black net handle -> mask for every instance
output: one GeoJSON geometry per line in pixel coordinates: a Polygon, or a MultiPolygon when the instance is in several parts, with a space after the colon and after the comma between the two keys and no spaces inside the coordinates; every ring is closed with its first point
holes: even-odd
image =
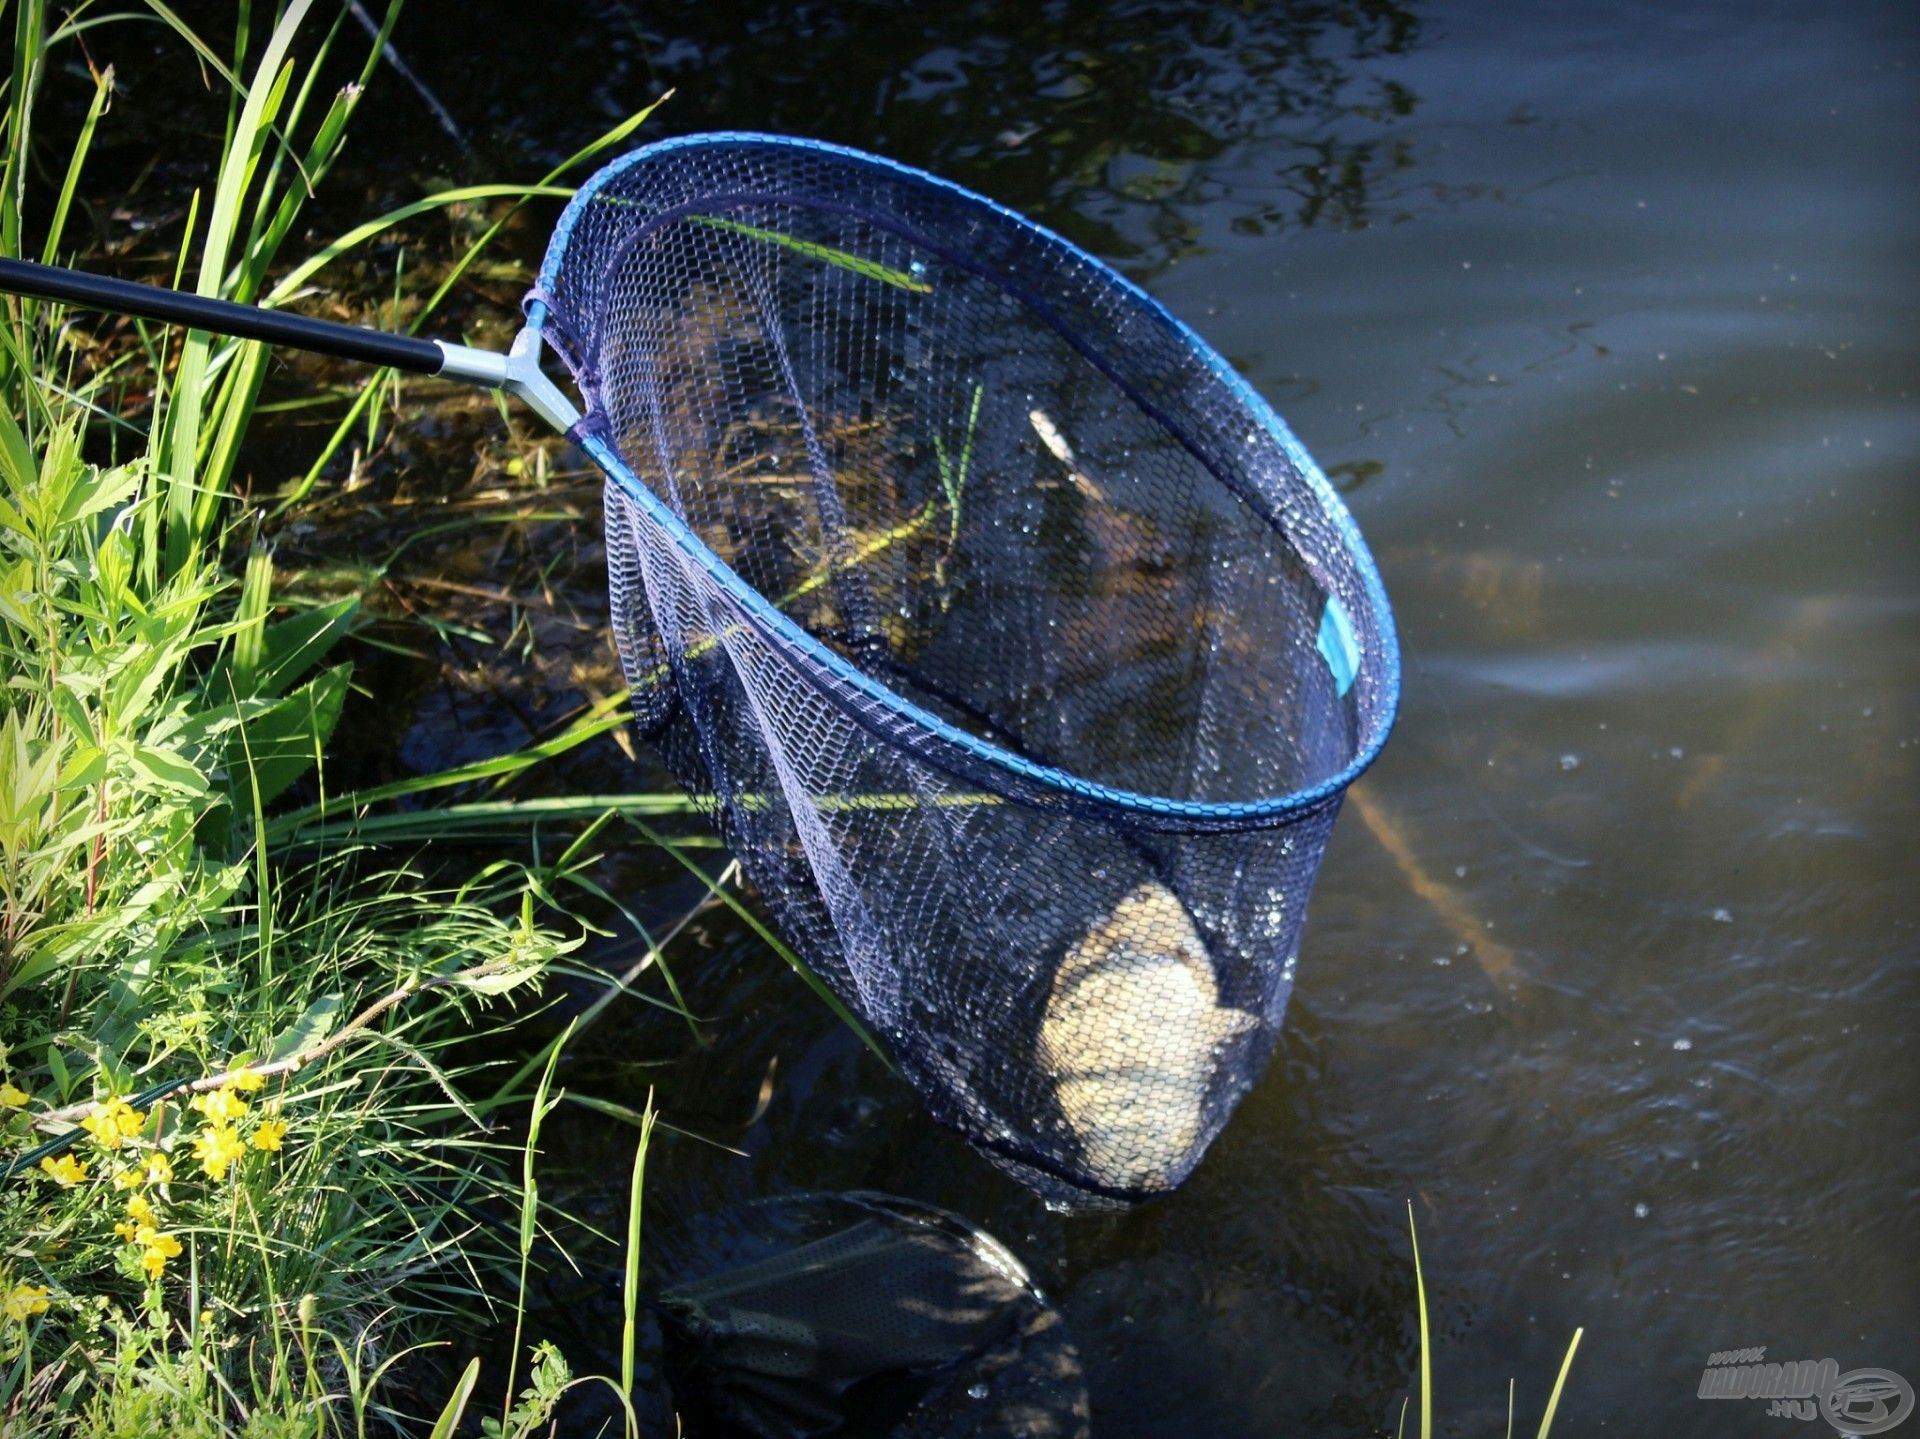
{"type": "Polygon", "coordinates": [[[187,326],[198,330],[427,375],[439,374],[447,359],[446,351],[434,341],[303,316],[298,314],[200,296],[167,288],[110,278],[22,260],[0,258],[0,292],[187,326]]]}

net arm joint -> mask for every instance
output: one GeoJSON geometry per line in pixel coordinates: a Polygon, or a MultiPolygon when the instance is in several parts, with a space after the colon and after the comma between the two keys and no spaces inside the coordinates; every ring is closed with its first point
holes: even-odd
{"type": "Polygon", "coordinates": [[[441,341],[437,343],[444,356],[438,376],[503,391],[519,399],[562,434],[570,433],[581,418],[579,407],[541,370],[541,340],[535,329],[522,327],[508,352],[500,353],[441,341]]]}

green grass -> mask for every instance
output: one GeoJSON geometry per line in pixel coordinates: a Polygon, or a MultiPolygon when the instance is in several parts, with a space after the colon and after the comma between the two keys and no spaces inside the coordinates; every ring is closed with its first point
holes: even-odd
{"type": "Polygon", "coordinates": [[[460,893],[435,893],[419,876],[344,850],[290,865],[271,864],[258,838],[266,805],[319,766],[349,675],[330,653],[347,616],[323,610],[272,618],[270,561],[255,552],[234,581],[209,561],[143,584],[131,536],[165,496],[148,456],[106,469],[82,461],[76,424],[48,404],[29,430],[0,415],[0,548],[7,566],[0,637],[0,1012],[7,1036],[0,1290],[42,1310],[0,1331],[0,1413],[86,1432],[216,1431],[263,1407],[317,1413],[324,1367],[302,1356],[294,1334],[350,1334],[354,1344],[401,1349],[466,1300],[503,1257],[465,1210],[501,1164],[492,1140],[457,1098],[472,1081],[445,1054],[515,984],[535,982],[567,945],[533,919],[525,875],[507,871],[460,893]],[[120,1100],[132,1133],[100,1131],[120,1100]],[[260,1088],[222,1088],[222,1078],[245,1067],[260,1088]]]}
{"type": "Polygon", "coordinates": [[[260,837],[265,807],[319,767],[349,676],[331,652],[349,616],[326,608],[273,619],[270,563],[256,551],[233,581],[209,563],[143,585],[131,537],[163,494],[145,457],[105,470],[82,461],[73,422],[45,408],[33,435],[0,415],[0,546],[7,570],[0,630],[0,1006],[6,1035],[5,1181],[0,1183],[0,1290],[46,1308],[0,1330],[0,1408],[22,1433],[28,1420],[90,1432],[216,1432],[264,1409],[316,1416],[339,1399],[326,1386],[349,1366],[302,1356],[318,1334],[378,1352],[403,1348],[479,1295],[506,1257],[468,1211],[505,1170],[496,1142],[459,1096],[484,1084],[446,1056],[514,986],[535,983],[568,946],[533,917],[530,873],[509,868],[456,892],[436,892],[418,875],[345,848],[290,864],[271,863],[260,837]],[[243,1066],[262,1082],[258,1090],[225,1090],[225,1114],[193,1112],[243,1066]],[[130,1136],[87,1130],[118,1099],[139,1112],[130,1136]]]}
{"type": "MultiPolygon", "coordinates": [[[[522,1196],[531,1227],[538,1197],[513,1183],[521,1152],[501,1127],[529,1104],[525,1090],[458,1057],[525,1003],[578,939],[560,895],[586,868],[579,842],[547,865],[490,863],[464,881],[426,877],[344,832],[298,848],[278,840],[345,815],[328,797],[327,750],[355,679],[343,643],[361,621],[357,601],[294,602],[235,495],[268,364],[264,346],[143,326],[118,350],[82,352],[65,341],[59,307],[7,300],[0,312],[0,1045],[0,1427],[7,1435],[357,1434],[387,1427],[402,1400],[395,1383],[455,1314],[466,1324],[513,1289],[527,1257],[485,1214],[522,1196]]],[[[411,311],[417,328],[528,198],[569,194],[559,177],[629,135],[645,114],[631,117],[536,185],[466,185],[403,206],[294,262],[283,251],[346,143],[360,92],[375,76],[377,40],[357,62],[358,82],[326,95],[319,77],[345,43],[344,8],[290,0],[264,28],[240,5],[230,39],[213,45],[162,2],[122,13],[95,4],[55,17],[40,0],[16,0],[0,130],[0,253],[86,264],[70,235],[97,133],[112,122],[113,70],[90,68],[125,23],[159,21],[226,100],[221,149],[179,235],[180,281],[206,296],[286,304],[403,223],[454,204],[500,211],[411,311]],[[81,75],[89,90],[73,134],[35,128],[43,88],[81,75]]],[[[530,1434],[564,1382],[564,1360],[541,1349],[522,1394],[508,1375],[495,1429],[530,1434]]],[[[285,503],[319,484],[345,438],[377,417],[393,377],[371,373],[285,503]]],[[[423,782],[452,790],[503,777],[624,721],[610,710],[520,757],[423,782]]]]}
{"type": "MultiPolygon", "coordinates": [[[[1408,1201],[1408,1225],[1416,1282],[1415,1294],[1418,1329],[1418,1439],[1434,1439],[1431,1335],[1426,1285],[1411,1201],[1408,1201]]],[[[1584,1334],[1584,1328],[1575,1328],[1541,1418],[1536,1439],[1548,1439],[1574,1358],[1584,1334]]],[[[1508,1414],[1507,1439],[1513,1436],[1515,1386],[1510,1380],[1508,1414]]],[[[1409,1402],[1403,1401],[1395,1439],[1404,1439],[1409,1402]]]]}

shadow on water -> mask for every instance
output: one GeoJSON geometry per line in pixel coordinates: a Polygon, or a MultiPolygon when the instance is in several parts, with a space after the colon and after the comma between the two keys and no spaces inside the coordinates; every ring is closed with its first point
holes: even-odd
{"type": "MultiPolygon", "coordinates": [[[[1136,275],[1150,274],[1197,246],[1196,210],[1227,202],[1236,232],[1257,235],[1287,224],[1361,224],[1373,217],[1371,193],[1383,174],[1412,163],[1400,122],[1416,110],[1416,94],[1376,65],[1419,44],[1419,7],[1385,0],[1228,6],[1075,0],[1027,6],[989,3],[916,6],[864,0],[847,4],[586,4],[560,35],[537,6],[502,7],[495,45],[513,60],[513,85],[474,67],[427,67],[447,104],[500,154],[558,159],[614,116],[671,87],[677,96],[659,117],[666,132],[759,127],[871,148],[976,188],[1055,227],[1136,275]],[[1237,142],[1259,135],[1291,147],[1275,194],[1240,205],[1208,167],[1237,142]]],[[[431,53],[440,34],[455,34],[457,7],[433,0],[410,11],[398,37],[431,53]]],[[[396,91],[384,103],[403,112],[413,98],[396,91]]],[[[413,134],[437,148],[439,137],[416,123],[413,134]]]]}
{"type": "MultiPolygon", "coordinates": [[[[862,1188],[901,1193],[983,1219],[1062,1308],[1085,1367],[1098,1433],[1113,1432],[1118,1414],[1139,1433],[1167,1432],[1185,1421],[1211,1433],[1255,1432],[1282,1414],[1361,1432],[1403,1380],[1412,1267],[1393,1236],[1404,1222],[1390,1177],[1318,1099],[1319,1029],[1311,1014],[1294,1019],[1264,1090],[1260,1125],[1278,1153],[1257,1211],[1220,1210],[1205,1169],[1174,1199],[1125,1216],[1061,1217],[986,1164],[960,1140],[928,1124],[916,1096],[892,1076],[729,915],[696,920],[672,952],[692,1010],[703,1017],[705,1042],[693,1041],[684,1025],[633,1006],[607,1014],[565,1065],[569,1086],[638,1109],[651,1093],[682,1133],[656,1134],[648,1168],[647,1253],[673,1254],[706,1217],[763,1195],[862,1188]],[[1207,1342],[1217,1326],[1232,1342],[1207,1342]]],[[[590,1227],[622,1233],[635,1131],[583,1108],[563,1107],[546,1125],[544,1192],[590,1227]]],[[[537,1280],[536,1332],[552,1334],[576,1366],[617,1364],[620,1320],[616,1251],[580,1235],[569,1243],[591,1262],[580,1274],[552,1265],[537,1280]]]]}

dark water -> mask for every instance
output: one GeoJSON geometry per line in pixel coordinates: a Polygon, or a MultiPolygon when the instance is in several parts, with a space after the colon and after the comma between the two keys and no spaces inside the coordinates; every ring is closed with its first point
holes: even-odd
{"type": "MultiPolygon", "coordinates": [[[[368,118],[393,144],[366,179],[401,196],[432,175],[533,173],[669,83],[681,87],[654,130],[777,128],[848,142],[931,167],[1048,221],[1137,277],[1243,368],[1345,487],[1395,598],[1409,670],[1399,731],[1343,817],[1315,901],[1281,1053],[1191,1183],[1175,1198],[1119,1219],[1051,1216],[922,1118],[915,1101],[737,927],[704,920],[672,952],[714,1039],[632,1008],[585,1041],[571,1083],[635,1103],[653,1083],[672,1120],[746,1152],[667,1138],[655,1155],[649,1224],[787,1187],[871,1185],[937,1201],[987,1225],[1027,1261],[1078,1332],[1100,1436],[1390,1433],[1413,1371],[1413,1289],[1404,1204],[1415,1203],[1433,1306],[1441,1432],[1503,1433],[1509,1376],[1530,1434],[1572,1329],[1587,1329],[1555,1432],[1722,1436],[1799,1431],[1757,1402],[1694,1398],[1707,1354],[1736,1346],[1920,1375],[1915,1046],[1916,488],[1920,207],[1913,167],[1920,22],[1902,5],[866,5],[646,5],[415,7],[398,43],[475,139],[462,158],[401,89],[370,97],[368,118]]],[[[527,699],[509,645],[418,683],[399,767],[507,748],[592,687],[573,670],[527,699]]],[[[551,1160],[573,1201],[618,1223],[631,1131],[578,1119],[556,1131],[551,1160]]],[[[594,654],[595,545],[576,534],[551,582],[575,584],[585,618],[562,656],[594,654]]],[[[552,783],[601,791],[658,783],[606,745],[552,783]]],[[[605,870],[651,916],[691,899],[640,859],[605,870]]],[[[579,1291],[549,1315],[582,1365],[609,1334],[579,1291]]]]}
{"type": "MultiPolygon", "coordinates": [[[[590,9],[556,33],[547,7],[520,6],[492,32],[502,74],[436,66],[427,10],[400,37],[447,103],[504,152],[551,156],[670,82],[667,128],[782,128],[858,144],[936,168],[1048,221],[1134,274],[1238,363],[1345,484],[1395,597],[1410,667],[1400,731],[1343,820],[1317,896],[1281,1055],[1187,1189],[1122,1219],[1049,1216],[946,1136],[762,953],[724,925],[704,925],[679,961],[719,1039],[699,1053],[671,1025],[636,1015],[598,1031],[579,1077],[632,1100],[652,1081],[676,1119],[751,1155],[671,1141],[654,1170],[661,1216],[795,1186],[872,1184],[941,1202],[993,1228],[1054,1291],[1083,1345],[1099,1434],[1366,1434],[1389,1428],[1411,1372],[1412,1291],[1403,1202],[1414,1199],[1435,1304],[1438,1411],[1456,1433],[1502,1432],[1509,1376],[1529,1432],[1572,1328],[1587,1327],[1558,1431],[1731,1435],[1765,1430],[1765,1404],[1693,1397],[1708,1352],[1743,1346],[1920,1376],[1911,835],[1915,765],[1916,280],[1915,23],[1903,6],[1616,6],[1585,15],[1527,6],[850,7],[590,9]]],[[[613,1206],[629,1136],[574,1125],[558,1151],[590,1208],[602,1167],[613,1206]]]]}

